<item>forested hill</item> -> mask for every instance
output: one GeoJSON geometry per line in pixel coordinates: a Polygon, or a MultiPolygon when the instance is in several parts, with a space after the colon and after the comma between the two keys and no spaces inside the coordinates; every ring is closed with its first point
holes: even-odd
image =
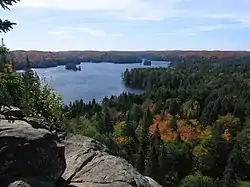
{"type": "Polygon", "coordinates": [[[215,58],[220,58],[243,57],[250,57],[250,52],[244,51],[181,51],[175,50],[177,51],[110,51],[106,52],[102,51],[67,51],[55,52],[33,51],[12,51],[12,56],[14,60],[16,65],[16,69],[20,69],[24,68],[26,61],[27,55],[31,62],[31,67],[35,68],[39,68],[54,67],[60,65],[64,65],[70,63],[78,64],[83,61],[88,62],[102,62],[125,63],[140,63],[142,62],[141,58],[145,58],[151,60],[168,60],[172,61],[176,59],[183,58],[191,57],[215,58]]]}

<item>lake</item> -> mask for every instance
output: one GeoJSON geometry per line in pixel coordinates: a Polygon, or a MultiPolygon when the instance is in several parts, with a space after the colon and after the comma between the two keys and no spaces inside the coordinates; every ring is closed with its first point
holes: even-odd
{"type": "Polygon", "coordinates": [[[91,101],[94,97],[99,103],[105,96],[109,97],[112,95],[117,95],[117,96],[123,92],[138,93],[142,92],[139,90],[133,90],[124,86],[121,75],[126,69],[137,68],[167,67],[169,66],[169,62],[156,61],[152,61],[152,66],[145,66],[142,64],[125,64],[103,63],[81,63],[82,71],[77,72],[65,70],[65,66],[60,66],[52,68],[40,69],[34,69],[40,77],[45,77],[55,91],[62,96],[64,103],[67,104],[71,101],[82,99],[86,102],[91,101]]]}

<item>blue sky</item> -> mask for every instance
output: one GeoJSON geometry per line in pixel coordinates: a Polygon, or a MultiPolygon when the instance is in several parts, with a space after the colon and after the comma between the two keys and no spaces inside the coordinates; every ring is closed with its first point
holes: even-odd
{"type": "Polygon", "coordinates": [[[1,35],[5,40],[6,45],[12,50],[20,49],[29,50],[44,50],[49,51],[72,50],[177,50],[250,50],[250,0],[66,0],[22,0],[13,7],[11,11],[1,11],[1,19],[7,18],[18,23],[12,31],[1,35]]]}

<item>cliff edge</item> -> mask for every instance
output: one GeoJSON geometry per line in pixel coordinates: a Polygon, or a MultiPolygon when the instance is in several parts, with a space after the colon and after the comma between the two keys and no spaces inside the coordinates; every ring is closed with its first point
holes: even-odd
{"type": "Polygon", "coordinates": [[[26,118],[21,115],[21,111],[16,108],[12,107],[7,110],[2,108],[0,111],[0,182],[1,186],[18,187],[108,187],[160,187],[160,185],[150,178],[143,176],[125,160],[111,154],[108,148],[97,141],[87,137],[72,135],[66,135],[65,137],[63,132],[57,132],[49,127],[47,123],[40,119],[30,118],[26,118]]]}

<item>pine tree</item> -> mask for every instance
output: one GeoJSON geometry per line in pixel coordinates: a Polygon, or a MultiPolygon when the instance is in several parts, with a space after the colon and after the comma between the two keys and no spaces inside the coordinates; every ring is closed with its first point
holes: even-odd
{"type": "Polygon", "coordinates": [[[111,125],[110,119],[109,110],[107,106],[105,106],[103,110],[103,123],[105,128],[105,132],[108,133],[108,134],[113,132],[113,127],[111,125]]]}
{"type": "Polygon", "coordinates": [[[242,167],[246,164],[243,163],[242,156],[243,155],[241,151],[240,147],[238,143],[237,142],[234,146],[233,150],[232,150],[228,159],[226,168],[223,175],[224,181],[223,187],[232,187],[236,184],[239,179],[240,175],[240,171],[242,167]]]}
{"type": "Polygon", "coordinates": [[[146,113],[145,113],[142,122],[141,120],[139,126],[140,132],[137,134],[139,134],[138,141],[139,144],[138,149],[136,155],[136,161],[135,165],[138,170],[142,173],[144,173],[145,167],[146,152],[148,143],[149,128],[153,121],[153,117],[149,109],[149,107],[146,113]]]}
{"type": "MultiPolygon", "coordinates": [[[[2,20],[0,17],[0,33],[3,32],[7,32],[11,30],[9,29],[12,29],[14,25],[16,25],[15,23],[11,22],[8,20],[2,20]]],[[[4,9],[5,11],[5,9],[10,10],[9,6],[12,6],[13,4],[18,2],[20,0],[0,0],[0,7],[4,9]]]]}
{"type": "Polygon", "coordinates": [[[152,123],[153,125],[153,117],[149,109],[150,108],[148,108],[146,113],[144,114],[143,121],[143,125],[141,135],[139,139],[139,140],[141,143],[143,149],[146,150],[148,142],[149,128],[152,123]]]}
{"type": "Polygon", "coordinates": [[[155,133],[151,136],[149,144],[147,156],[147,160],[145,170],[146,175],[147,175],[155,179],[156,180],[157,180],[162,177],[159,175],[160,171],[160,167],[159,158],[160,152],[159,150],[161,142],[161,137],[159,131],[158,125],[157,125],[155,133]]]}
{"type": "Polygon", "coordinates": [[[4,72],[5,67],[7,62],[7,55],[9,52],[8,48],[6,47],[4,43],[3,38],[1,39],[0,54],[0,72],[4,72]]]}
{"type": "Polygon", "coordinates": [[[145,150],[141,147],[143,146],[140,146],[138,151],[135,156],[135,161],[136,159],[135,164],[135,166],[140,173],[144,173],[145,167],[145,150]]]}
{"type": "Polygon", "coordinates": [[[33,97],[30,95],[34,92],[31,91],[33,90],[32,87],[33,83],[32,85],[32,75],[33,75],[29,65],[30,63],[28,55],[26,58],[26,62],[25,71],[23,74],[24,90],[24,101],[22,105],[24,112],[28,115],[29,115],[28,111],[29,111],[31,107],[30,105],[32,101],[29,100],[33,97]]]}

